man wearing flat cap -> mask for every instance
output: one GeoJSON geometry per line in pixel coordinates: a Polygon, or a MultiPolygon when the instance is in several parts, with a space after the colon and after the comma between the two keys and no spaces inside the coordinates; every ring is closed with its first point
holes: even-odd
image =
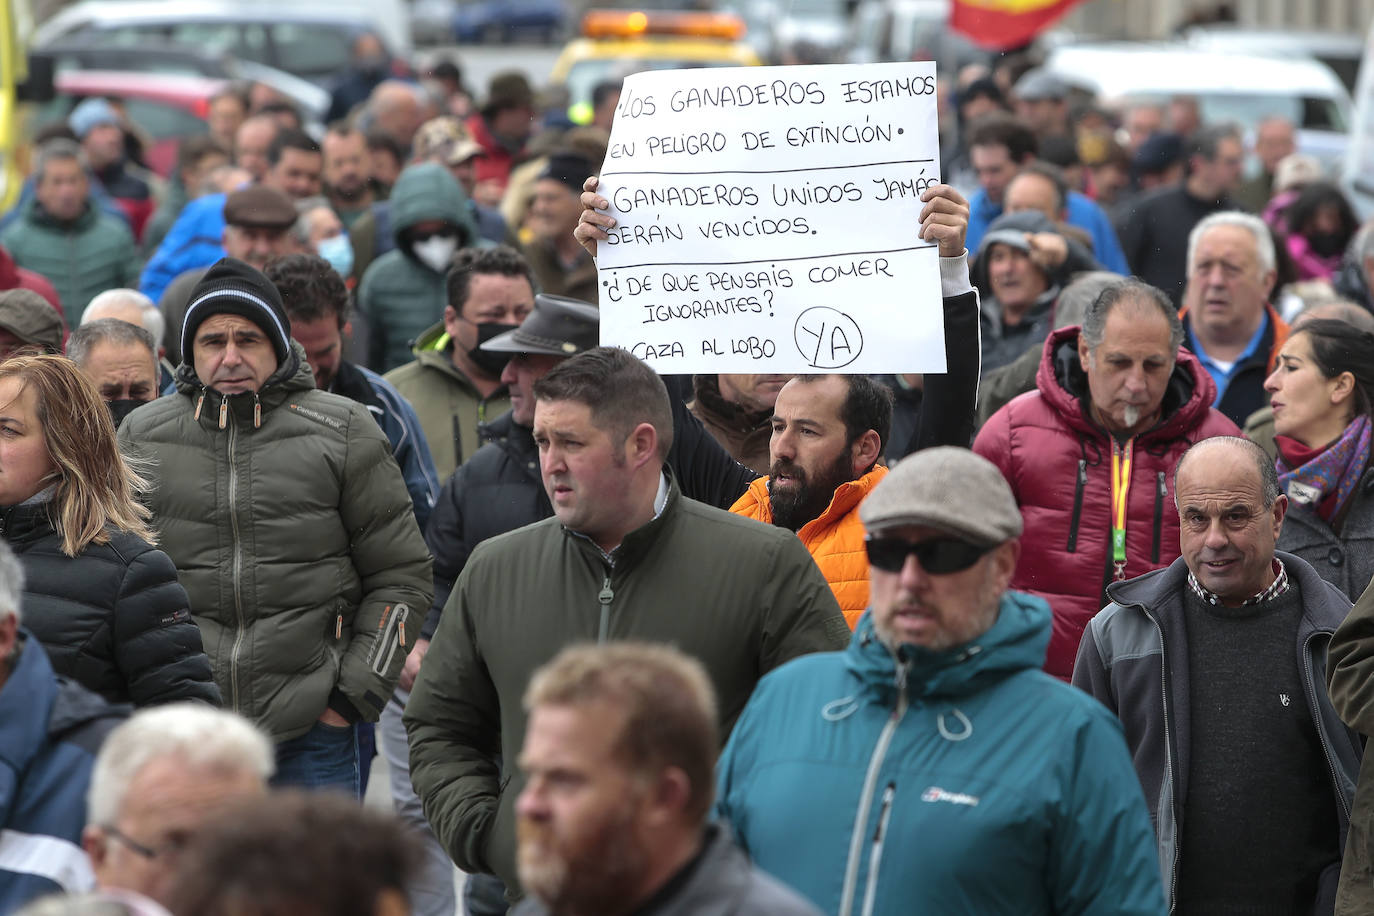
{"type": "MultiPolygon", "coordinates": [[[[298,219],[294,203],[283,192],[263,185],[256,185],[227,194],[223,208],[225,225],[221,242],[228,257],[245,262],[261,272],[269,260],[291,252],[290,229],[298,219]]],[[[201,283],[209,267],[196,267],[183,272],[173,280],[161,297],[159,304],[165,318],[167,358],[177,365],[186,355],[181,351],[182,323],[194,289],[201,283]]]]}
{"type": "Polygon", "coordinates": [[[0,361],[24,349],[50,354],[62,353],[64,331],[61,319],[56,310],[38,293],[27,289],[13,289],[0,292],[0,361]]]}
{"type": "Polygon", "coordinates": [[[355,722],[375,721],[395,684],[431,597],[431,568],[404,482],[383,432],[362,404],[318,389],[302,348],[289,337],[289,321],[277,289],[260,271],[238,259],[224,258],[211,267],[192,293],[181,334],[184,359],[176,374],[177,392],[133,411],[118,430],[122,448],[149,461],[150,505],[155,525],[188,593],[225,705],[261,726],[276,744],[277,782],[358,791],[359,773],[355,722]]]}
{"type": "Polygon", "coordinates": [[[583,183],[587,177],[599,171],[597,165],[581,155],[568,152],[552,154],[534,182],[527,219],[535,237],[523,247],[542,291],[598,303],[599,285],[595,262],[573,235],[582,210],[580,199],[583,183]]]}
{"type": "Polygon", "coordinates": [[[993,464],[965,449],[938,446],[906,457],[880,482],[859,510],[867,535],[871,599],[846,651],[801,657],[762,679],[738,722],[717,768],[717,807],[754,863],[829,913],[1075,913],[1164,914],[1164,903],[1149,817],[1117,721],[1097,702],[1040,672],[1051,630],[1051,612],[1042,599],[1006,590],[1020,551],[1022,520],[1009,487],[993,464]]]}

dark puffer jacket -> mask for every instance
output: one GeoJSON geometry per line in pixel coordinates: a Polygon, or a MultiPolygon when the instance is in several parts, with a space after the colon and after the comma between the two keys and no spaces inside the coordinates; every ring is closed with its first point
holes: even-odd
{"type": "MultiPolygon", "coordinates": [[[[1054,332],[1047,340],[1035,390],[1013,400],[992,416],[975,439],[974,451],[996,464],[1011,485],[1025,522],[1021,556],[1010,587],[1045,597],[1055,614],[1046,670],[1063,679],[1069,679],[1084,626],[1106,604],[1105,587],[1112,580],[1111,543],[1112,440],[1087,412],[1088,384],[1077,355],[1079,327],[1073,325],[1054,332]]],[[[1130,578],[1171,563],[1180,554],[1178,517],[1173,497],[1173,470],[1185,450],[1195,441],[1219,435],[1240,436],[1237,426],[1209,406],[1215,397],[1215,384],[1191,354],[1181,348],[1162,403],[1162,417],[1154,427],[1136,437],[1128,493],[1125,577],[1130,578]]]]}
{"type": "Polygon", "coordinates": [[[50,520],[47,504],[11,507],[0,512],[0,529],[24,567],[23,623],[43,645],[57,674],[70,677],[111,702],[130,702],[137,706],[193,699],[219,707],[222,696],[213,679],[199,630],[191,616],[188,599],[169,556],[135,535],[112,530],[109,544],[93,544],[74,558],[61,553],[62,539],[50,520]]]}

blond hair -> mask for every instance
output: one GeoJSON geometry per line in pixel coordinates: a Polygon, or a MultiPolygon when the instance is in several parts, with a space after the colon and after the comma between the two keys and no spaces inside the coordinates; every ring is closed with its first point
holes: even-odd
{"type": "Polygon", "coordinates": [[[523,700],[527,711],[539,706],[579,706],[601,702],[624,713],[623,727],[616,743],[616,754],[635,770],[645,774],[669,766],[680,768],[689,778],[691,793],[686,815],[704,820],[714,799],[714,770],[718,748],[717,709],[714,691],[705,670],[698,661],[669,646],[646,643],[624,642],[601,645],[576,645],[565,649],[535,672],[523,700]]]}
{"type": "Polygon", "coordinates": [[[48,454],[55,467],[56,490],[51,503],[51,520],[62,540],[62,553],[74,558],[92,544],[109,543],[107,526],[139,537],[153,544],[156,536],[148,524],[151,512],[136,499],[148,485],[119,450],[109,409],[87,377],[66,357],[41,355],[14,357],[0,364],[0,379],[17,378],[21,383],[20,392],[31,388],[35,395],[37,412],[48,454]]]}

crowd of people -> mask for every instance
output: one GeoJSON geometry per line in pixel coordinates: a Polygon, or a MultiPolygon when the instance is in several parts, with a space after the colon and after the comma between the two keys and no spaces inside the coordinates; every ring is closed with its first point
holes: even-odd
{"type": "Polygon", "coordinates": [[[948,371],[937,375],[661,375],[623,349],[599,346],[596,249],[615,223],[597,182],[619,86],[597,87],[592,125],[571,126],[516,72],[497,74],[479,97],[450,66],[415,84],[388,78],[364,35],[320,137],[265,86],[215,96],[207,136],[187,138],[165,182],[140,164],[140,130],[116,99],[90,99],[37,135],[30,178],[0,231],[0,913],[55,914],[514,914],[1361,913],[1374,906],[1374,778],[1360,774],[1374,709],[1374,236],[1277,116],[1253,131],[1202,120],[1195,99],[1115,110],[1079,104],[1052,74],[1008,60],[941,76],[944,182],[923,192],[918,234],[937,249],[948,371]],[[360,805],[375,755],[385,758],[392,813],[360,805]]]}

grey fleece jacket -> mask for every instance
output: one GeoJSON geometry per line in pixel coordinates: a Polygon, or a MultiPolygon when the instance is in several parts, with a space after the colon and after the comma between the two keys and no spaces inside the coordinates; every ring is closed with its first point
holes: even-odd
{"type": "MultiPolygon", "coordinates": [[[[1071,682],[1103,702],[1120,718],[1156,831],[1162,876],[1171,913],[1174,909],[1183,799],[1187,797],[1189,766],[1189,677],[1183,597],[1188,569],[1181,557],[1168,567],[1107,587],[1111,603],[1091,620],[1079,648],[1071,682]]],[[[1304,609],[1294,645],[1309,710],[1328,761],[1337,809],[1341,848],[1343,852],[1363,748],[1358,737],[1339,720],[1324,687],[1327,651],[1332,635],[1352,605],[1336,587],[1324,581],[1310,565],[1295,555],[1278,552],[1291,580],[1300,590],[1304,609]]],[[[1320,882],[1316,912],[1331,912],[1340,870],[1334,865],[1320,882]]]]}

